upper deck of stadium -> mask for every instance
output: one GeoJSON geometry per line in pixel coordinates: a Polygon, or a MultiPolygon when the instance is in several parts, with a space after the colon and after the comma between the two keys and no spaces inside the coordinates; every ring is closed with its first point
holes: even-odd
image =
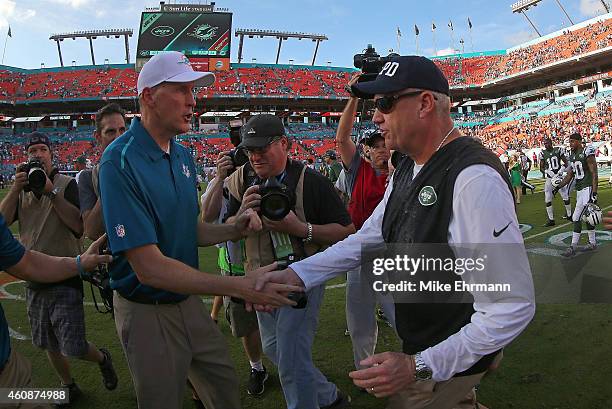
{"type": "MultiPolygon", "coordinates": [[[[433,58],[449,80],[453,96],[461,97],[480,96],[501,96],[521,88],[526,89],[546,85],[546,81],[572,80],[590,75],[601,74],[603,79],[611,77],[612,61],[612,12],[575,25],[569,28],[508,49],[465,54],[459,54],[433,58]]],[[[113,65],[33,69],[0,66],[0,105],[8,106],[46,104],[56,101],[78,101],[120,99],[134,99],[136,95],[136,84],[137,74],[133,64],[111,64],[113,65]]],[[[280,65],[268,64],[232,64],[230,70],[216,72],[217,80],[214,86],[198,92],[197,98],[219,99],[254,98],[339,100],[347,98],[344,87],[355,69],[338,67],[280,65]]]]}

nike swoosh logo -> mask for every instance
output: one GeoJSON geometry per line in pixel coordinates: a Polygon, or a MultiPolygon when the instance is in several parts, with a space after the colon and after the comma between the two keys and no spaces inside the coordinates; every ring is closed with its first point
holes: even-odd
{"type": "Polygon", "coordinates": [[[499,232],[494,229],[493,234],[494,237],[498,237],[508,228],[511,223],[510,221],[504,228],[499,231],[499,232]]]}

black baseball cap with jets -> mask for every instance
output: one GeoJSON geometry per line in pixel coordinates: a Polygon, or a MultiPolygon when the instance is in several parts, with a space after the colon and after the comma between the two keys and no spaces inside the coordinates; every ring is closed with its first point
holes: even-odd
{"type": "Polygon", "coordinates": [[[274,115],[266,114],[262,114],[251,117],[241,129],[241,142],[239,145],[240,148],[263,148],[269,144],[276,138],[286,135],[284,126],[281,119],[274,115]]]}
{"type": "Polygon", "coordinates": [[[433,91],[449,95],[449,85],[447,80],[442,72],[433,61],[425,57],[419,56],[399,56],[393,58],[387,62],[374,81],[359,82],[351,86],[352,92],[358,97],[364,99],[372,99],[377,94],[386,95],[395,93],[408,88],[413,88],[433,91]]]}

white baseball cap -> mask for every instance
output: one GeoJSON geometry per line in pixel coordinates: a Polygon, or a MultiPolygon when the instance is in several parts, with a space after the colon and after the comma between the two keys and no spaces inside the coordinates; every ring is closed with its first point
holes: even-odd
{"type": "Polygon", "coordinates": [[[210,72],[206,72],[194,71],[189,61],[185,55],[176,51],[171,51],[158,54],[145,63],[140,72],[138,77],[137,84],[138,95],[140,95],[145,88],[151,88],[163,82],[171,82],[182,83],[195,81],[195,86],[209,86],[213,84],[215,80],[214,74],[210,72]]]}

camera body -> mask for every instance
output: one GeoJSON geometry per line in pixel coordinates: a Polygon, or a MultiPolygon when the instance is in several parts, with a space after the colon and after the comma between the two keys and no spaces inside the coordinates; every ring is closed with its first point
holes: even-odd
{"type": "Polygon", "coordinates": [[[275,176],[267,179],[263,184],[259,185],[259,193],[261,197],[260,208],[260,214],[265,217],[271,220],[278,221],[284,219],[295,205],[295,193],[292,191],[285,185],[279,182],[275,176]]]}
{"type": "MultiPolygon", "coordinates": [[[[300,292],[292,292],[288,294],[287,298],[297,303],[297,305],[292,307],[295,309],[302,309],[306,307],[308,298],[306,293],[300,292]]],[[[294,254],[290,254],[285,258],[277,261],[278,269],[285,269],[291,265],[294,262],[300,261],[302,258],[294,254]]]]}
{"type": "Polygon", "coordinates": [[[392,53],[385,57],[381,57],[376,51],[372,44],[368,44],[366,49],[360,54],[355,54],[353,58],[355,68],[359,68],[363,72],[358,81],[363,82],[374,80],[379,72],[383,69],[384,64],[392,60],[392,58],[399,56],[400,54],[392,53]]]}
{"type": "Polygon", "coordinates": [[[28,161],[28,162],[20,164],[17,168],[17,172],[23,172],[27,173],[28,183],[24,187],[23,191],[28,192],[33,191],[33,192],[41,194],[44,190],[46,184],[47,178],[43,163],[39,159],[33,158],[28,161]]]}
{"type": "Polygon", "coordinates": [[[231,158],[234,169],[235,169],[249,162],[249,159],[244,149],[239,148],[235,148],[231,150],[230,151],[228,156],[231,158]]]}
{"type": "MultiPolygon", "coordinates": [[[[92,287],[92,295],[95,305],[97,311],[103,313],[113,313],[113,291],[110,284],[110,277],[108,268],[108,264],[100,264],[95,270],[88,272],[84,272],[80,275],[82,280],[91,283],[92,287]],[[93,287],[97,288],[100,294],[105,310],[101,310],[98,306],[96,298],[93,294],[93,287]]],[[[109,249],[100,247],[99,254],[104,255],[111,255],[112,253],[109,249]]]]}

